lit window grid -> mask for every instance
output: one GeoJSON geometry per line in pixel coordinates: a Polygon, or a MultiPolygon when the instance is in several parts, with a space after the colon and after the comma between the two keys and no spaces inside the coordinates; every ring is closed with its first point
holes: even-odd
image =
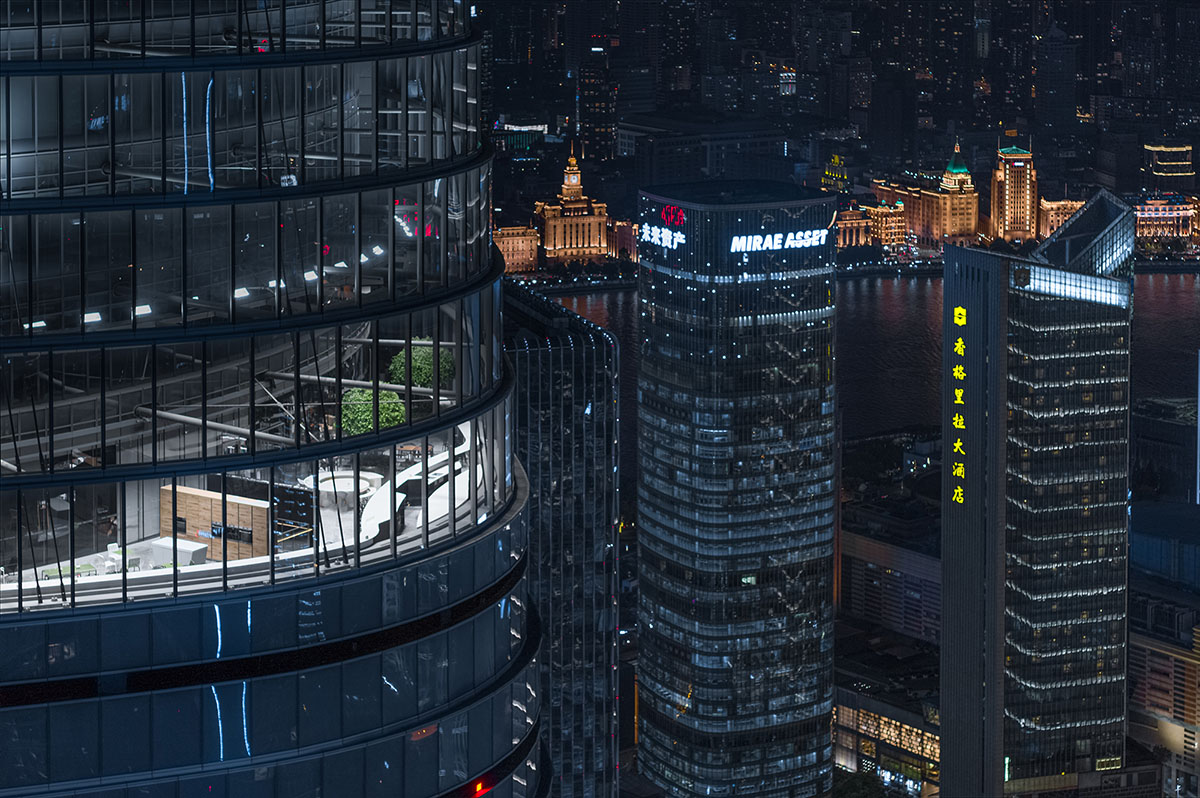
{"type": "MultiPolygon", "coordinates": [[[[1035,737],[1053,772],[1073,768],[1081,745],[1096,759],[1122,755],[1123,734],[1118,718],[1125,695],[1125,657],[1126,479],[1111,475],[1128,458],[1128,379],[1129,311],[1125,303],[1092,301],[1075,286],[1055,293],[1011,290],[1008,404],[1010,410],[1007,461],[1016,474],[1008,478],[1008,559],[1006,681],[1006,745],[1015,751],[1035,737]]],[[[1047,771],[1014,761],[1012,779],[1042,775],[1047,771]]]]}
{"type": "Polygon", "coordinates": [[[34,3],[5,9],[0,28],[0,61],[93,59],[101,61],[154,57],[189,56],[280,55],[386,46],[401,42],[433,42],[461,38],[470,32],[470,0],[358,0],[354,2],[318,2],[314,0],[278,0],[265,8],[257,6],[245,8],[233,3],[193,3],[167,14],[126,4],[78,3],[40,12],[34,3]]]}
{"type": "MultiPolygon", "coordinates": [[[[297,785],[323,784],[333,792],[366,781],[407,795],[436,796],[462,783],[472,773],[491,771],[514,750],[531,747],[530,758],[495,774],[504,780],[538,778],[536,741],[542,704],[532,664],[511,673],[513,662],[533,656],[525,645],[525,612],[506,608],[521,605],[521,593],[515,593],[457,627],[378,653],[297,675],[292,673],[126,696],[107,696],[72,703],[72,735],[84,749],[69,756],[57,750],[45,730],[62,710],[61,704],[0,710],[0,722],[21,733],[22,749],[46,764],[41,768],[6,768],[0,775],[0,789],[28,791],[61,781],[138,776],[145,789],[175,789],[179,776],[153,779],[156,770],[209,767],[205,782],[238,794],[248,783],[275,783],[290,794],[297,785]],[[330,750],[329,741],[374,732],[369,744],[353,758],[340,749],[330,750]],[[464,706],[450,691],[464,682],[485,695],[464,706]],[[328,706],[330,696],[355,695],[355,709],[343,712],[328,706]],[[298,759],[297,751],[311,747],[318,752],[298,759]],[[488,647],[476,649],[473,643],[486,640],[488,647]],[[447,656],[448,648],[458,645],[453,658],[447,656]]],[[[525,796],[524,785],[499,782],[490,792],[501,795],[525,796]]]]}
{"type": "Polygon", "coordinates": [[[409,56],[372,60],[229,69],[216,60],[211,69],[170,72],[111,72],[117,61],[98,62],[93,73],[53,75],[21,74],[22,66],[8,61],[0,85],[0,135],[9,145],[0,161],[0,188],[9,199],[85,196],[186,196],[201,202],[215,191],[242,189],[306,191],[318,183],[376,178],[469,157],[482,145],[478,105],[480,45],[459,43],[409,56]]]}
{"type": "Polygon", "coordinates": [[[9,347],[11,337],[70,333],[91,336],[104,331],[169,327],[204,327],[231,322],[243,324],[306,316],[358,314],[360,308],[446,292],[490,272],[490,165],[486,163],[436,179],[369,191],[251,203],[0,216],[5,280],[0,292],[0,350],[9,347]]]}
{"type": "MultiPolygon", "coordinates": [[[[752,210],[713,212],[689,207],[681,229],[688,243],[675,251],[647,245],[642,253],[644,331],[656,356],[642,358],[643,372],[653,368],[654,377],[639,380],[642,445],[639,533],[641,580],[641,762],[655,781],[683,793],[728,790],[741,779],[766,792],[801,774],[820,791],[829,763],[824,755],[808,763],[780,754],[784,774],[765,776],[760,765],[742,764],[742,747],[758,748],[764,722],[801,727],[788,738],[797,750],[815,751],[829,736],[821,717],[832,708],[822,624],[798,638],[799,628],[786,633],[799,646],[788,658],[797,664],[750,680],[755,669],[733,667],[746,650],[771,651],[783,640],[766,619],[794,613],[775,606],[815,606],[821,618],[833,618],[823,605],[831,553],[833,459],[820,454],[833,445],[831,241],[823,248],[729,256],[729,240],[735,235],[775,233],[775,228],[819,229],[828,224],[832,211],[825,204],[789,211],[786,219],[752,210]],[[676,745],[675,725],[700,733],[721,735],[724,751],[713,760],[703,747],[676,745]],[[748,467],[730,477],[728,462],[741,459],[741,448],[753,449],[756,464],[768,450],[775,483],[748,467]],[[775,381],[761,364],[780,362],[772,343],[794,355],[789,379],[775,381]],[[744,418],[768,419],[782,407],[805,410],[776,424],[745,425],[744,418]],[[719,585],[717,573],[733,570],[755,575],[753,582],[719,585]],[[754,278],[767,273],[794,276],[782,283],[754,278]],[[758,310],[758,323],[745,325],[744,308],[758,310]],[[764,555],[784,565],[763,569],[764,555]],[[761,695],[756,701],[735,699],[735,695],[761,695]],[[776,577],[783,569],[792,575],[783,583],[776,577]],[[677,651],[696,652],[682,662],[677,651]],[[697,371],[713,375],[697,382],[697,371]]],[[[660,217],[661,205],[648,204],[642,217],[652,222],[660,217]]]]}

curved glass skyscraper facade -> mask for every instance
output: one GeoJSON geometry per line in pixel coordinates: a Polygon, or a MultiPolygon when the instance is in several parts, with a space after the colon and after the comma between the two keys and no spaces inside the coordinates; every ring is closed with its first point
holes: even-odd
{"type": "Polygon", "coordinates": [[[524,477],[510,450],[511,382],[501,352],[499,273],[488,232],[491,162],[479,120],[479,39],[462,0],[166,0],[53,3],[20,0],[0,5],[0,569],[0,793],[307,795],[538,795],[538,697],[532,664],[540,633],[525,597],[524,477]]]}
{"type": "Polygon", "coordinates": [[[785,184],[731,182],[668,187],[643,194],[640,206],[640,294],[643,338],[639,380],[639,761],[643,772],[672,796],[755,795],[795,798],[828,794],[832,775],[830,736],[833,638],[833,549],[836,494],[836,410],[834,388],[834,199],[785,184]]]}

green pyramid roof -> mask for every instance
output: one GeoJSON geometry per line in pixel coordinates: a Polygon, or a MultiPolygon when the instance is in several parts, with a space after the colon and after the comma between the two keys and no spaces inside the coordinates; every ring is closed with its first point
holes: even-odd
{"type": "Polygon", "coordinates": [[[952,173],[969,174],[969,170],[963,161],[957,145],[947,166],[945,171],[952,173]]]}
{"type": "Polygon", "coordinates": [[[1030,151],[1014,146],[999,149],[1001,154],[1012,155],[1031,155],[1030,151]]]}

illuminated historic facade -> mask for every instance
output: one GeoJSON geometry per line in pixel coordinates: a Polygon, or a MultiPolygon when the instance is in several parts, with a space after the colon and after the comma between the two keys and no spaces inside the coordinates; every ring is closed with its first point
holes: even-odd
{"type": "Polygon", "coordinates": [[[1057,200],[1048,200],[1041,197],[1038,202],[1038,238],[1042,240],[1046,239],[1084,205],[1084,201],[1067,199],[1057,200]]]}
{"type": "Polygon", "coordinates": [[[838,210],[836,217],[837,237],[837,249],[844,249],[849,247],[868,246],[872,243],[871,238],[870,222],[864,209],[856,202],[852,207],[838,210]]]}
{"type": "Polygon", "coordinates": [[[962,159],[960,148],[957,143],[951,158],[939,179],[936,175],[898,181],[875,180],[872,185],[876,198],[885,205],[903,205],[908,233],[913,235],[920,246],[939,249],[948,244],[971,244],[976,241],[979,215],[977,191],[969,171],[962,159]]]}
{"type": "Polygon", "coordinates": [[[991,220],[990,236],[994,239],[1002,238],[1007,241],[1031,240],[1038,236],[1038,202],[1037,179],[1030,151],[1012,146],[999,149],[997,155],[997,163],[992,175],[990,216],[991,220]]]}
{"type": "Polygon", "coordinates": [[[1196,201],[1192,198],[1177,194],[1154,194],[1142,197],[1127,197],[1126,201],[1134,207],[1136,218],[1136,234],[1138,238],[1155,239],[1189,239],[1196,231],[1195,219],[1196,209],[1196,201]]]}
{"type": "Polygon", "coordinates": [[[547,263],[559,262],[603,260],[608,254],[608,224],[607,205],[586,196],[583,192],[580,169],[572,148],[557,203],[539,202],[534,206],[535,226],[540,236],[543,256],[547,263]]]}
{"type": "Polygon", "coordinates": [[[504,259],[506,265],[505,270],[509,273],[517,273],[536,270],[539,264],[540,237],[537,229],[530,227],[506,227],[493,230],[493,240],[504,259]]]}
{"type": "Polygon", "coordinates": [[[853,207],[837,211],[837,248],[842,249],[855,246],[877,246],[892,250],[904,245],[908,232],[906,211],[902,201],[892,205],[884,202],[854,202],[853,207]]]}
{"type": "Polygon", "coordinates": [[[980,249],[953,248],[946,253],[944,292],[942,555],[941,733],[944,795],[965,796],[1075,789],[1084,773],[1121,769],[1125,755],[1127,553],[1129,493],[1129,359],[1134,221],[1132,211],[1109,193],[1101,191],[1027,258],[980,249]]]}

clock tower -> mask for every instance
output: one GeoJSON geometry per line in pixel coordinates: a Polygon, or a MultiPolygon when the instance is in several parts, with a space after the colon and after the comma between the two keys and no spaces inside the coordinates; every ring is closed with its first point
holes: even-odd
{"type": "Polygon", "coordinates": [[[609,256],[607,205],[586,196],[583,191],[580,166],[575,156],[573,142],[556,202],[537,202],[534,208],[535,223],[541,242],[539,251],[542,262],[563,263],[574,261],[601,261],[609,256]]]}
{"type": "Polygon", "coordinates": [[[567,166],[564,171],[564,177],[559,197],[564,202],[584,200],[581,182],[581,174],[577,159],[574,154],[574,146],[572,141],[570,155],[567,166]]]}

